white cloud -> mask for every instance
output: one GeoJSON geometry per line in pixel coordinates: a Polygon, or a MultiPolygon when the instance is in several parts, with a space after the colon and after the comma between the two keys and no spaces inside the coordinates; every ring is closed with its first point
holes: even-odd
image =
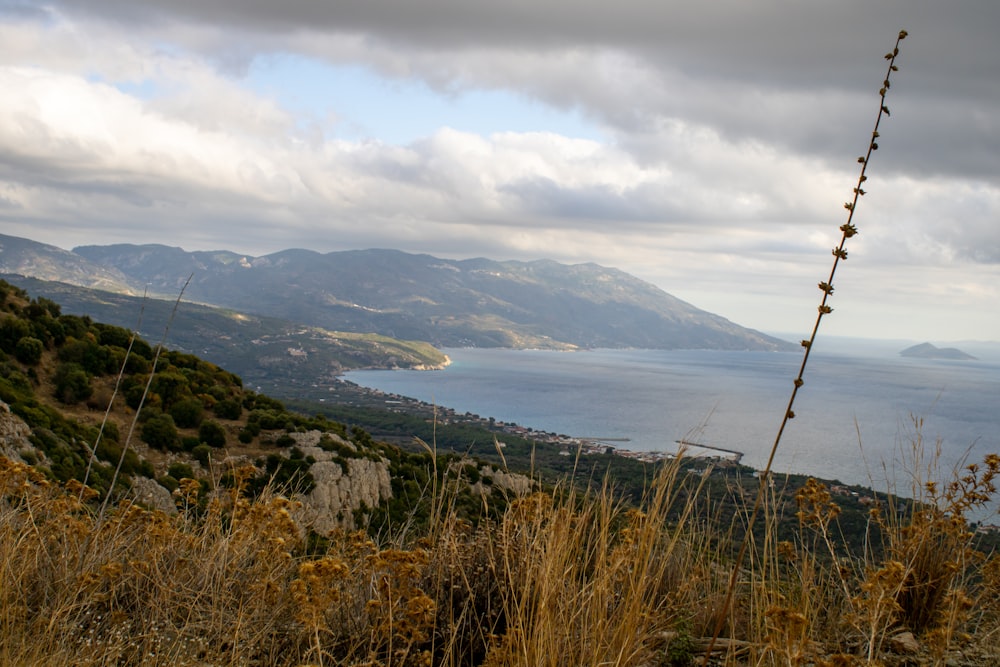
{"type": "MultiPolygon", "coordinates": [[[[6,231],[61,245],[146,241],[262,254],[297,245],[321,250],[379,246],[451,256],[593,261],[622,268],[696,303],[757,328],[782,329],[811,298],[830,257],[874,114],[884,51],[897,27],[892,11],[860,28],[848,8],[794,9],[780,22],[767,2],[748,13],[736,2],[723,22],[687,6],[637,1],[572,10],[558,2],[479,6],[464,2],[336,4],[274,3],[119,3],[109,0],[0,16],[0,217],[6,231]],[[527,103],[569,110],[601,130],[588,139],[566,137],[556,129],[475,133],[452,128],[444,115],[424,137],[402,144],[338,136],[338,97],[330,93],[321,114],[291,99],[323,81],[288,81],[262,93],[245,78],[254,60],[287,53],[358,67],[399,82],[420,81],[419,93],[453,101],[470,91],[505,91],[527,103]]],[[[871,319],[843,317],[860,334],[896,335],[929,327],[954,337],[974,327],[1000,339],[1000,323],[989,310],[1000,247],[996,223],[1000,197],[991,177],[1000,166],[1000,132],[991,64],[1000,65],[1000,48],[984,28],[994,5],[977,4],[941,27],[927,5],[905,49],[880,150],[873,160],[843,292],[861,275],[865,297],[896,304],[921,297],[941,310],[887,314],[890,306],[858,309],[871,319]],[[937,40],[961,41],[965,49],[956,55],[937,40]],[[975,315],[949,315],[960,305],[975,315]]],[[[415,113],[403,97],[393,114],[415,113]]]]}

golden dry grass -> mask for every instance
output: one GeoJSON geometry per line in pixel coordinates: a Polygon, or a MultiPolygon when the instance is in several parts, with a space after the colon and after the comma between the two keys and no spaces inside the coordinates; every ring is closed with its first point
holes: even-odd
{"type": "Polygon", "coordinates": [[[871,514],[887,544],[881,555],[842,556],[835,542],[836,505],[823,485],[810,482],[798,495],[800,535],[793,543],[755,545],[738,579],[736,602],[728,612],[723,604],[730,548],[720,545],[721,527],[693,514],[701,479],[679,479],[679,466],[664,466],[639,509],[620,503],[610,488],[586,497],[567,489],[515,498],[500,519],[477,526],[453,518],[444,497],[434,531],[397,537],[393,544],[379,544],[362,533],[330,533],[323,549],[308,552],[295,501],[270,491],[251,501],[236,490],[219,492],[201,509],[193,481],[178,490],[176,517],[123,502],[100,519],[85,490],[51,483],[28,466],[0,460],[0,665],[479,665],[523,667],[543,665],[682,665],[699,656],[720,612],[726,614],[724,639],[713,665],[855,665],[906,664],[893,652],[892,637],[908,629],[921,641],[920,664],[982,664],[967,655],[994,655],[1000,626],[995,591],[1000,579],[997,558],[975,552],[963,513],[992,495],[1000,458],[993,456],[944,485],[924,484],[925,497],[902,519],[880,507],[871,514]],[[678,502],[686,487],[679,520],[667,523],[668,510],[678,502]]]}

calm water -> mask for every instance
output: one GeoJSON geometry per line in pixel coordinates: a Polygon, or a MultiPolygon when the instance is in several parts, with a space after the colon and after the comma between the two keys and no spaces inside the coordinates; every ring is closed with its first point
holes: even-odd
{"type": "MultiPolygon", "coordinates": [[[[635,450],[675,451],[677,440],[683,439],[745,452],[744,463],[763,468],[801,362],[801,353],[620,350],[573,352],[449,349],[452,365],[442,371],[364,371],[348,373],[346,378],[361,385],[542,430],[583,437],[630,439],[620,447],[635,450]]],[[[796,418],[789,422],[776,458],[775,470],[806,473],[884,488],[887,468],[904,484],[903,464],[916,434],[913,417],[923,418],[922,435],[928,455],[940,438],[946,462],[953,463],[968,451],[972,460],[1000,450],[1000,361],[955,362],[905,359],[885,346],[834,354],[814,351],[795,405],[796,418]]]]}

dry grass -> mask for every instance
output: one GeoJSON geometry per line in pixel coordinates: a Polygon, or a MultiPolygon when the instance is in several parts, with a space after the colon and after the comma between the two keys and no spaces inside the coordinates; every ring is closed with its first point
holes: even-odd
{"type": "Polygon", "coordinates": [[[925,494],[906,517],[875,507],[871,519],[885,541],[884,556],[844,557],[835,539],[837,507],[822,484],[810,483],[798,494],[800,533],[795,542],[755,544],[739,578],[733,611],[723,605],[729,546],[720,546],[720,527],[693,512],[704,478],[679,478],[680,466],[664,466],[639,509],[619,503],[610,487],[587,498],[568,489],[516,497],[499,520],[475,527],[452,517],[445,499],[432,538],[411,533],[381,545],[362,533],[333,533],[321,552],[307,553],[295,502],[272,492],[249,501],[235,489],[219,493],[200,509],[193,480],[175,494],[180,513],[174,517],[125,502],[109,510],[100,524],[93,501],[76,484],[54,485],[27,466],[0,459],[0,665],[512,665],[685,665],[698,655],[719,614],[725,614],[726,641],[720,642],[713,663],[731,665],[905,665],[892,651],[892,637],[908,629],[922,642],[919,664],[980,664],[958,652],[995,656],[1000,620],[994,592],[1000,579],[998,559],[975,552],[963,513],[990,498],[1000,459],[993,455],[944,485],[924,483],[925,494]],[[679,520],[666,522],[670,508],[681,510],[679,520]]]}

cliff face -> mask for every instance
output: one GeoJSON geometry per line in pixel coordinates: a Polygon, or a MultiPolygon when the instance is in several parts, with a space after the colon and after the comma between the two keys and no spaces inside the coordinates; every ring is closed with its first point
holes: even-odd
{"type": "Polygon", "coordinates": [[[21,463],[26,463],[20,453],[27,451],[36,451],[32,443],[28,440],[31,430],[29,426],[17,416],[12,413],[7,403],[0,401],[0,455],[21,463]]]}
{"type": "MultiPolygon", "coordinates": [[[[303,454],[316,460],[310,469],[316,484],[311,493],[301,499],[303,504],[301,520],[322,535],[338,527],[356,529],[355,510],[375,507],[392,496],[391,481],[388,462],[362,458],[338,459],[336,452],[329,452],[319,447],[320,431],[292,434],[303,454]]],[[[7,404],[0,400],[0,455],[21,463],[26,462],[22,454],[30,452],[36,459],[44,459],[44,455],[28,440],[31,428],[9,409],[7,404]]],[[[136,476],[131,481],[133,494],[138,502],[170,514],[177,513],[171,493],[154,480],[136,476]]],[[[354,444],[327,433],[341,445],[354,449],[354,444]]]]}
{"type": "MultiPolygon", "coordinates": [[[[340,459],[335,452],[326,451],[318,445],[322,435],[318,430],[305,433],[291,434],[306,457],[311,457],[316,460],[309,469],[317,486],[302,500],[303,504],[301,520],[319,533],[324,534],[338,527],[353,529],[357,527],[354,516],[356,510],[375,507],[392,496],[391,481],[388,462],[361,458],[340,459]]],[[[355,449],[353,444],[333,434],[325,434],[340,445],[355,449]]]]}

